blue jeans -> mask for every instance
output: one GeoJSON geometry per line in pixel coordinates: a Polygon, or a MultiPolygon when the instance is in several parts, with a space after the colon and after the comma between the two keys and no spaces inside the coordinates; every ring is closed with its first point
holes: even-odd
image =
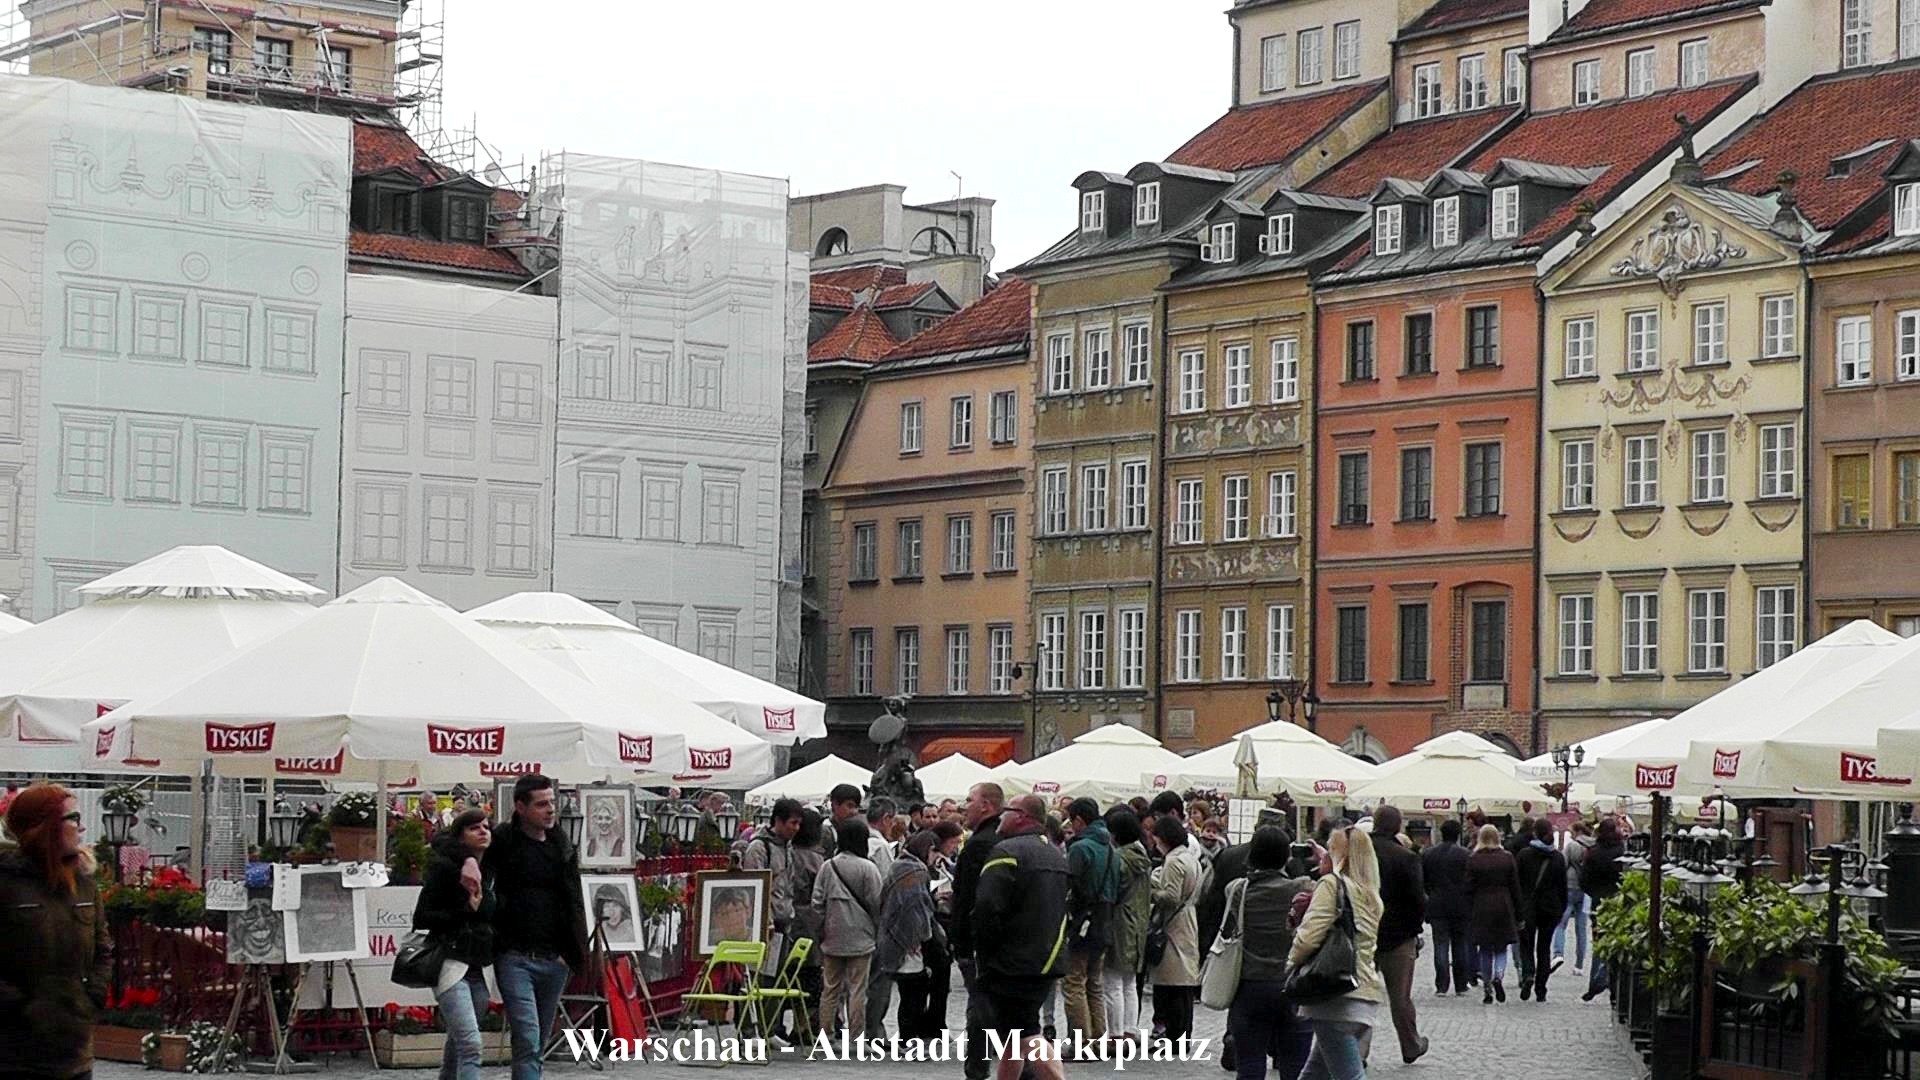
{"type": "Polygon", "coordinates": [[[447,1035],[439,1076],[441,1080],[479,1080],[483,1049],[478,1019],[485,1014],[490,1000],[483,967],[470,964],[465,978],[436,997],[439,1011],[447,1035]]]}
{"type": "Polygon", "coordinates": [[[507,1016],[512,1048],[511,1080],[540,1080],[543,1071],[542,1052],[551,1036],[556,1011],[570,974],[566,961],[556,958],[538,958],[515,952],[506,952],[496,958],[495,973],[507,1016]]]}
{"type": "Polygon", "coordinates": [[[1366,1080],[1365,1062],[1361,1049],[1361,1040],[1370,1030],[1368,1025],[1341,1021],[1314,1020],[1312,1024],[1313,1034],[1310,1056],[1300,1080],[1366,1080]]]}
{"type": "Polygon", "coordinates": [[[1475,968],[1469,919],[1448,917],[1433,920],[1435,980],[1436,988],[1443,993],[1452,987],[1463,993],[1472,981],[1475,968]]]}
{"type": "Polygon", "coordinates": [[[1309,1054],[1311,1033],[1307,1024],[1297,1017],[1295,1005],[1285,998],[1283,980],[1242,980],[1228,1012],[1228,1030],[1233,1039],[1237,1080],[1265,1080],[1270,1058],[1281,1080],[1298,1080],[1309,1054]]]}
{"type": "Polygon", "coordinates": [[[1589,916],[1585,894],[1577,889],[1570,889],[1567,906],[1553,936],[1553,955],[1568,958],[1566,948],[1567,930],[1570,924],[1575,932],[1576,953],[1572,956],[1575,967],[1585,967],[1587,962],[1589,934],[1589,916]]]}
{"type": "Polygon", "coordinates": [[[1482,947],[1477,950],[1479,955],[1479,974],[1483,981],[1503,980],[1508,967],[1508,946],[1497,946],[1495,947],[1482,947]]]}

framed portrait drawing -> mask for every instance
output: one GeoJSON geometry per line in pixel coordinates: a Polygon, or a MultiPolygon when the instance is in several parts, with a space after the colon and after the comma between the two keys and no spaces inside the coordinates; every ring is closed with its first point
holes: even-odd
{"type": "Polygon", "coordinates": [[[634,794],[631,786],[587,785],[578,789],[579,807],[584,818],[580,848],[580,864],[583,869],[625,869],[634,866],[634,794]]]}
{"type": "Polygon", "coordinates": [[[582,887],[589,935],[597,928],[604,937],[606,948],[613,952],[636,952],[643,948],[636,878],[629,874],[582,874],[582,887]]]}
{"type": "Polygon", "coordinates": [[[497,823],[503,825],[510,823],[514,813],[513,791],[517,778],[495,781],[494,788],[494,818],[497,823]]]}
{"type": "Polygon", "coordinates": [[[771,907],[771,870],[729,870],[698,871],[695,875],[695,918],[694,949],[699,956],[710,956],[720,941],[768,941],[772,930],[771,907]]]}
{"type": "Polygon", "coordinates": [[[284,911],[285,955],[288,962],[303,962],[360,959],[370,956],[367,890],[347,888],[342,880],[341,865],[296,867],[299,907],[284,911]]]}
{"type": "Polygon", "coordinates": [[[283,913],[273,910],[271,887],[247,889],[247,904],[243,910],[229,913],[226,940],[228,962],[234,964],[282,964],[286,962],[285,932],[283,913]]]}

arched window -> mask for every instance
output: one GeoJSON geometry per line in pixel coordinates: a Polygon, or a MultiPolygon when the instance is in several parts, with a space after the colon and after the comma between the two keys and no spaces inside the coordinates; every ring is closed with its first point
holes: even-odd
{"type": "Polygon", "coordinates": [[[1517,758],[1524,757],[1515,741],[1505,734],[1500,732],[1487,732],[1482,736],[1511,756],[1517,758]]]}
{"type": "Polygon", "coordinates": [[[1385,763],[1392,755],[1384,743],[1367,732],[1365,726],[1357,726],[1342,743],[1341,750],[1349,755],[1377,765],[1385,763]]]}
{"type": "Polygon", "coordinates": [[[830,229],[821,236],[816,248],[816,257],[829,257],[848,254],[849,249],[849,237],[845,230],[837,227],[830,229]]]}
{"type": "Polygon", "coordinates": [[[914,237],[909,249],[911,254],[928,255],[947,255],[955,253],[957,246],[951,234],[939,227],[929,227],[922,230],[914,237]]]}

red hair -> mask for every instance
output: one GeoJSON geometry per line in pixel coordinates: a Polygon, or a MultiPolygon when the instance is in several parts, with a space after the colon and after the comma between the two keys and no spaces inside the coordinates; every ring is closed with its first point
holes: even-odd
{"type": "Polygon", "coordinates": [[[19,792],[8,806],[5,818],[8,831],[14,836],[23,855],[41,868],[49,884],[61,895],[72,895],[76,889],[79,858],[62,852],[61,831],[64,826],[65,803],[73,796],[68,790],[58,784],[35,784],[19,792]]]}

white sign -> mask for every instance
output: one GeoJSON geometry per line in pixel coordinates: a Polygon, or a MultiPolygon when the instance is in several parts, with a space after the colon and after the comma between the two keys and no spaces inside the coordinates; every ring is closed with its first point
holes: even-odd
{"type": "Polygon", "coordinates": [[[204,904],[206,910],[232,912],[245,911],[248,905],[248,895],[245,881],[238,879],[209,879],[205,885],[204,904]]]}
{"type": "MultiPolygon", "coordinates": [[[[368,958],[352,962],[366,1007],[375,1011],[388,1003],[430,1006],[436,1003],[432,990],[401,987],[391,981],[392,963],[400,941],[412,930],[412,918],[421,887],[389,885],[367,889],[365,894],[368,905],[368,958]]],[[[302,1008],[352,1008],[353,1000],[352,985],[337,964],[330,1002],[327,998],[321,965],[311,966],[302,990],[302,1008]]],[[[491,1000],[500,1000],[496,991],[491,1000]]]]}

